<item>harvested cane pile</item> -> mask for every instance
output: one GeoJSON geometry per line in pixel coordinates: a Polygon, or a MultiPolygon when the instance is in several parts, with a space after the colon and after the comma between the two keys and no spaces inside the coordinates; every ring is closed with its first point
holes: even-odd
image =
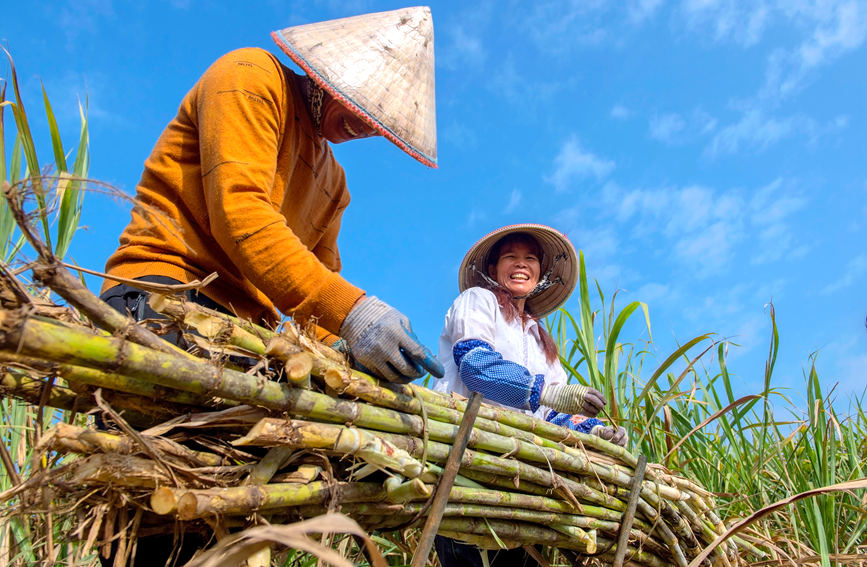
{"type": "MultiPolygon", "coordinates": [[[[437,483],[453,445],[467,403],[418,386],[386,384],[349,368],[341,355],[316,342],[289,323],[277,333],[166,295],[154,294],[150,305],[169,319],[158,324],[163,332],[181,329],[191,349],[182,351],[103,304],[55,261],[35,267],[33,278],[67,300],[76,310],[41,303],[4,269],[0,299],[0,360],[4,393],[59,408],[98,411],[103,429],[60,423],[42,438],[38,450],[48,465],[2,498],[24,509],[42,500],[35,494],[48,488],[81,511],[82,523],[77,536],[91,545],[115,536],[126,550],[134,537],[182,529],[221,534],[263,519],[272,524],[290,523],[338,509],[368,530],[396,530],[423,524],[437,483]]],[[[628,533],[627,565],[686,567],[705,546],[725,531],[710,493],[652,463],[635,484],[638,459],[623,448],[503,408],[481,405],[437,532],[487,548],[536,544],[586,558],[585,564],[612,565],[633,485],[635,516],[628,533]]],[[[736,538],[716,547],[708,561],[720,565],[742,564],[742,551],[760,552],[736,538]]]]}

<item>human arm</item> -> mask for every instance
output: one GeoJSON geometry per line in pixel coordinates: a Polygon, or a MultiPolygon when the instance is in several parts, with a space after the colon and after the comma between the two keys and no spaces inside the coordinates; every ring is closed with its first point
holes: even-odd
{"type": "Polygon", "coordinates": [[[617,426],[606,426],[601,420],[594,418],[588,418],[584,416],[576,414],[569,414],[553,411],[546,416],[546,420],[557,425],[582,433],[594,435],[620,446],[625,446],[628,439],[625,428],[617,426]]]}
{"type": "Polygon", "coordinates": [[[542,354],[535,355],[536,350],[531,351],[531,359],[537,360],[529,366],[538,372],[533,372],[515,360],[528,360],[526,349],[523,355],[519,352],[529,346],[532,350],[538,346],[532,334],[521,334],[514,324],[504,321],[498,302],[490,291],[479,288],[471,288],[462,293],[455,302],[447,315],[444,333],[447,343],[452,345],[452,356],[462,382],[468,389],[478,391],[488,399],[511,407],[535,411],[542,405],[565,411],[576,404],[570,393],[577,392],[574,388],[558,386],[566,378],[558,363],[540,367],[539,361],[542,354]]]}

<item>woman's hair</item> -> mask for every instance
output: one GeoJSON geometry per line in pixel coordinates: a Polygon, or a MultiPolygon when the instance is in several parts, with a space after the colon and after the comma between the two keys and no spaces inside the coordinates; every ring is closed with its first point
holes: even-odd
{"type": "MultiPolygon", "coordinates": [[[[506,235],[494,244],[488,256],[487,268],[495,267],[505,246],[519,243],[527,245],[539,260],[541,269],[542,259],[542,249],[537,240],[529,234],[520,232],[506,235]]],[[[519,315],[518,310],[513,297],[509,292],[501,287],[496,287],[491,290],[494,294],[500,306],[507,321],[514,321],[519,315]]],[[[559,359],[558,347],[543,325],[538,323],[537,327],[540,339],[540,344],[548,363],[552,364],[559,359]]],[[[530,312],[526,305],[522,317],[522,323],[532,320],[538,322],[538,318],[530,312]]]]}

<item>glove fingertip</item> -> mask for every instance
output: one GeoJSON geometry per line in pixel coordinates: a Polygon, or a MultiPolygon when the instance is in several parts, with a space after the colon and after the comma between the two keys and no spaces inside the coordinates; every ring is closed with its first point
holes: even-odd
{"type": "Polygon", "coordinates": [[[437,378],[441,378],[444,377],[444,368],[437,358],[429,357],[422,361],[421,360],[421,365],[432,375],[437,378]]]}

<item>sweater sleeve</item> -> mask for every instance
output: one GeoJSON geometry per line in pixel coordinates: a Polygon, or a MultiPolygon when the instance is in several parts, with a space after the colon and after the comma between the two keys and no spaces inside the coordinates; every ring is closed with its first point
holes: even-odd
{"type": "Polygon", "coordinates": [[[321,262],[298,238],[272,201],[270,191],[275,179],[278,152],[288,117],[283,115],[287,96],[286,80],[276,60],[264,50],[245,49],[228,54],[214,63],[201,80],[197,108],[202,174],[208,216],[212,235],[231,260],[252,283],[273,301],[280,310],[302,321],[314,316],[318,318],[318,326],[335,333],[355,301],[364,293],[321,262]]]}

